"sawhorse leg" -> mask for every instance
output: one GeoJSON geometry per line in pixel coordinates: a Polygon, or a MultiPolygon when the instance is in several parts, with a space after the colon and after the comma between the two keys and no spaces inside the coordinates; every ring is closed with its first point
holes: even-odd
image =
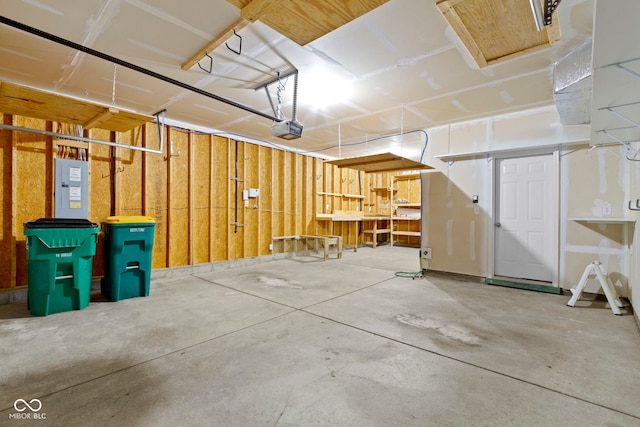
{"type": "Polygon", "coordinates": [[[617,315],[621,315],[620,308],[624,306],[618,296],[614,286],[603,271],[600,262],[593,262],[587,266],[576,288],[572,288],[571,291],[573,294],[567,305],[574,306],[580,297],[585,287],[590,275],[594,274],[597,278],[604,292],[613,313],[617,315]]]}

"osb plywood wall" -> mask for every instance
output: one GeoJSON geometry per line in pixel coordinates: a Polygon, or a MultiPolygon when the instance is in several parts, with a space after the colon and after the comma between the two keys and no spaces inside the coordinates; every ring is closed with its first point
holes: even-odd
{"type": "MultiPolygon", "coordinates": [[[[156,220],[153,267],[162,268],[270,255],[271,237],[305,234],[327,234],[331,231],[326,221],[315,221],[315,213],[327,208],[319,205],[317,192],[353,193],[370,197],[369,178],[358,172],[327,165],[321,159],[222,137],[195,133],[167,127],[165,154],[161,155],[91,143],[88,151],[89,171],[89,220],[100,223],[109,215],[148,215],[156,220]],[[245,208],[242,191],[249,188],[259,188],[259,197],[251,199],[245,208]]],[[[53,138],[35,134],[0,130],[0,172],[2,176],[0,246],[3,260],[0,264],[0,288],[13,288],[26,285],[27,256],[23,226],[25,222],[54,215],[54,161],[57,149],[53,138]]],[[[159,144],[156,124],[149,124],[125,133],[91,130],[89,137],[157,149],[159,144]]],[[[45,130],[53,130],[56,123],[16,116],[0,115],[3,123],[45,130]]],[[[329,209],[362,210],[364,201],[360,199],[331,198],[329,209]]],[[[94,276],[103,275],[102,240],[100,235],[93,271],[94,276]]],[[[342,235],[346,244],[356,244],[346,225],[334,227],[333,233],[342,235]]]]}

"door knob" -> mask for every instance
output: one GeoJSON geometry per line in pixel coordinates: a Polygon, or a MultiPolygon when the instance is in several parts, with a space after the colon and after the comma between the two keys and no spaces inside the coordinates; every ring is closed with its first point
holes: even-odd
{"type": "Polygon", "coordinates": [[[496,227],[501,227],[501,223],[498,222],[496,223],[495,224],[496,227]]]}

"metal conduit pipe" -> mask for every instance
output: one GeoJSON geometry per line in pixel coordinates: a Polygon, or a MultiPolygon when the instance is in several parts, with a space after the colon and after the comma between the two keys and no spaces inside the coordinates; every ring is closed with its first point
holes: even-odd
{"type": "MultiPolygon", "coordinates": [[[[24,132],[48,136],[62,139],[66,139],[84,142],[87,142],[134,150],[157,154],[163,154],[164,150],[164,124],[160,123],[160,119],[158,117],[159,148],[155,149],[144,147],[140,147],[114,142],[79,136],[58,133],[49,131],[10,125],[0,123],[0,129],[24,132]]],[[[162,110],[157,116],[164,113],[162,110]]]]}
{"type": "Polygon", "coordinates": [[[222,97],[185,83],[136,65],[65,39],[8,18],[0,15],[0,23],[1,23],[51,41],[122,66],[188,90],[205,96],[249,112],[277,122],[283,121],[283,119],[274,117],[252,108],[222,97]]]}

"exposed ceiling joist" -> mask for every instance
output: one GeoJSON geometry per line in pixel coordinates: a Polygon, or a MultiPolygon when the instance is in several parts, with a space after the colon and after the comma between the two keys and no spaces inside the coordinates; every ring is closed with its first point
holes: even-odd
{"type": "Polygon", "coordinates": [[[211,41],[185,62],[181,65],[181,69],[186,71],[190,69],[206,56],[208,54],[216,49],[232,36],[250,23],[251,22],[243,18],[239,18],[211,41]]]}

